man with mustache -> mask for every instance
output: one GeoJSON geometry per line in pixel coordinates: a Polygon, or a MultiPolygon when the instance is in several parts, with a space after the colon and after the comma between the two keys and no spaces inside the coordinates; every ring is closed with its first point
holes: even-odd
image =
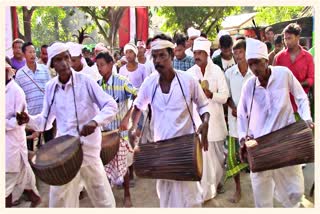
{"type": "MultiPolygon", "coordinates": [[[[281,66],[268,66],[268,54],[266,45],[262,42],[258,40],[246,38],[246,59],[251,70],[254,75],[246,81],[242,88],[241,94],[237,109],[238,126],[238,134],[240,141],[240,157],[242,162],[246,151],[245,142],[247,138],[257,138],[275,131],[291,124],[295,122],[295,119],[292,106],[290,104],[289,92],[292,94],[299,107],[298,111],[302,119],[306,121],[310,128],[314,128],[311,118],[308,98],[301,85],[288,68],[281,66]]],[[[273,207],[273,198],[277,199],[285,207],[299,207],[304,191],[304,179],[301,165],[295,165],[272,170],[250,173],[254,199],[256,207],[273,207]]]]}
{"type": "MultiPolygon", "coordinates": [[[[189,72],[195,77],[197,81],[202,82],[202,88],[209,102],[209,110],[210,116],[208,138],[209,145],[208,152],[203,152],[203,174],[201,182],[201,185],[203,189],[203,198],[205,202],[215,197],[222,187],[221,181],[224,173],[224,141],[227,135],[227,129],[224,117],[223,106],[227,101],[229,94],[228,86],[224,74],[220,68],[211,61],[210,56],[210,50],[211,42],[202,36],[194,40],[193,51],[196,65],[190,68],[187,72],[189,72]],[[208,85],[204,85],[203,81],[207,81],[208,85]]],[[[196,118],[198,114],[194,114],[196,118]]]]}
{"type": "MultiPolygon", "coordinates": [[[[210,116],[208,112],[208,102],[198,82],[189,74],[185,72],[174,70],[172,63],[174,55],[174,45],[171,38],[163,34],[154,37],[151,46],[153,62],[158,73],[153,74],[146,78],[139,90],[138,95],[134,103],[134,109],[132,115],[132,126],[129,131],[130,141],[135,142],[137,125],[142,111],[147,109],[149,103],[151,105],[152,113],[151,122],[154,132],[153,141],[158,141],[193,133],[195,132],[193,125],[191,116],[188,111],[192,112],[193,107],[192,103],[196,104],[198,112],[201,116],[202,122],[197,131],[201,136],[204,151],[208,150],[208,143],[207,138],[208,124],[210,116]]],[[[202,202],[201,187],[198,181],[185,181],[165,180],[159,179],[157,182],[157,191],[160,202],[160,207],[200,207],[202,202]]]]}

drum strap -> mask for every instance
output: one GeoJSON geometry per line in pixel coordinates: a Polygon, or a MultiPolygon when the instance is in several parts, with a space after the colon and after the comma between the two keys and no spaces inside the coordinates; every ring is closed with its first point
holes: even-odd
{"type": "Polygon", "coordinates": [[[80,134],[79,123],[77,111],[76,98],[75,94],[74,85],[73,75],[71,73],[72,88],[73,92],[73,96],[75,111],[76,118],[77,124],[77,130],[80,138],[80,134]]]}
{"type": "Polygon", "coordinates": [[[187,102],[186,97],[183,90],[182,86],[177,73],[176,72],[176,76],[181,90],[186,104],[188,111],[192,121],[193,127],[196,133],[196,126],[190,110],[189,106],[187,102]]]}
{"type": "Polygon", "coordinates": [[[252,111],[253,101],[255,90],[255,82],[254,80],[253,90],[252,97],[251,101],[250,108],[248,116],[248,120],[246,134],[246,138],[248,135],[250,122],[251,116],[252,111]]]}

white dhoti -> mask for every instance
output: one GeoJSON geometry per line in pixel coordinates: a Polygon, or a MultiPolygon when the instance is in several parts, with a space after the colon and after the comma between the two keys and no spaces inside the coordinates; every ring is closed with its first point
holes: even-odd
{"type": "Polygon", "coordinates": [[[294,165],[296,166],[291,166],[273,170],[269,170],[250,174],[253,191],[254,198],[256,207],[273,207],[273,196],[285,207],[299,207],[301,199],[304,193],[304,179],[301,165],[294,165]]]}
{"type": "Polygon", "coordinates": [[[201,186],[203,190],[203,200],[205,201],[209,200],[213,198],[217,195],[217,189],[218,185],[222,179],[224,172],[224,158],[225,160],[224,151],[224,141],[219,141],[215,142],[209,142],[208,151],[204,152],[205,151],[202,151],[203,157],[203,173],[201,181],[201,186]]]}
{"type": "Polygon", "coordinates": [[[8,197],[12,192],[12,201],[17,201],[20,197],[25,189],[28,190],[33,190],[34,193],[40,197],[40,195],[36,187],[36,181],[35,176],[30,165],[31,164],[25,164],[21,158],[20,171],[21,172],[6,172],[5,176],[6,182],[6,195],[4,196],[8,197]]]}
{"type": "Polygon", "coordinates": [[[201,207],[202,201],[202,190],[200,185],[199,182],[191,181],[184,181],[162,180],[157,180],[156,188],[157,190],[157,194],[160,200],[160,207],[164,208],[165,207],[179,208],[188,207],[201,207]]]}
{"type": "Polygon", "coordinates": [[[50,186],[50,190],[49,207],[79,207],[79,196],[81,188],[80,187],[80,180],[83,184],[94,207],[115,207],[115,200],[108,180],[104,170],[102,162],[98,164],[98,163],[85,166],[82,166],[77,174],[73,180],[66,184],[61,186],[50,186]]]}

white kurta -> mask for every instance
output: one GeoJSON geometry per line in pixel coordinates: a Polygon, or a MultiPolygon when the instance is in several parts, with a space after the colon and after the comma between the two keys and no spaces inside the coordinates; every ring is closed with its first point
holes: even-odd
{"type": "MultiPolygon", "coordinates": [[[[152,123],[154,126],[154,141],[158,141],[188,134],[194,133],[191,118],[189,114],[176,76],[172,81],[169,93],[167,94],[162,93],[159,83],[159,74],[154,74],[147,77],[141,86],[137,98],[134,103],[136,107],[142,110],[146,110],[149,103],[151,103],[152,95],[156,89],[156,92],[151,106],[152,110],[152,123]]],[[[201,206],[202,200],[201,192],[202,192],[199,182],[195,182],[164,180],[157,180],[157,191],[161,207],[188,207],[201,206]]],[[[208,111],[208,102],[198,82],[189,74],[176,71],[182,85],[186,98],[188,104],[192,113],[193,106],[191,103],[193,102],[197,105],[197,109],[200,115],[201,115],[208,111]]]]}
{"type": "MultiPolygon", "coordinates": [[[[223,176],[224,172],[224,155],[223,151],[224,147],[224,140],[227,135],[227,129],[224,117],[223,105],[227,100],[229,96],[229,92],[226,80],[224,74],[221,70],[219,66],[215,65],[209,57],[208,59],[208,63],[205,69],[205,73],[203,75],[199,66],[195,65],[188,70],[196,79],[199,82],[205,80],[207,80],[209,84],[209,89],[213,94],[212,99],[208,99],[209,101],[209,111],[210,115],[209,126],[208,139],[209,143],[209,147],[207,152],[203,152],[203,174],[201,182],[201,185],[203,189],[203,200],[206,201],[216,196],[217,192],[217,188],[223,176]]],[[[194,111],[194,115],[196,118],[198,117],[197,121],[200,121],[199,115],[194,111]]]]}
{"type": "MultiPolygon", "coordinates": [[[[101,146],[101,132],[98,126],[94,133],[88,136],[80,138],[83,144],[82,148],[84,153],[83,162],[81,168],[76,178],[67,184],[62,186],[51,186],[50,191],[50,206],[74,207],[79,205],[77,203],[78,198],[64,197],[70,195],[69,191],[74,192],[78,191],[79,187],[78,181],[78,175],[85,181],[85,185],[91,199],[95,199],[95,195],[103,195],[103,197],[98,198],[94,205],[101,207],[106,206],[115,206],[114,198],[109,183],[105,174],[100,156],[101,146]],[[96,185],[89,185],[87,178],[91,178],[90,182],[96,185]]],[[[74,79],[74,86],[80,131],[83,126],[92,120],[96,121],[100,127],[112,121],[117,111],[117,105],[111,96],[104,92],[98,84],[86,75],[76,72],[72,70],[72,74],[74,79]]],[[[41,114],[34,116],[30,116],[30,120],[28,124],[35,130],[39,131],[43,129],[49,106],[53,98],[54,91],[56,91],[55,97],[48,120],[49,125],[56,119],[57,127],[57,137],[68,134],[74,136],[78,136],[74,102],[74,97],[72,87],[71,78],[65,85],[65,90],[62,89],[62,85],[56,77],[49,82],[46,86],[46,91],[43,110],[41,114]]]]}
{"type": "MultiPolygon", "coordinates": [[[[253,102],[249,130],[248,134],[256,138],[277,130],[295,122],[293,110],[290,104],[289,92],[293,95],[298,106],[298,112],[303,120],[311,120],[308,98],[301,85],[288,68],[280,66],[270,66],[271,72],[266,88],[261,86],[259,80],[255,77],[250,78],[243,87],[237,110],[238,122],[238,133],[240,139],[246,136],[247,123],[252,97],[253,87],[256,87],[253,102]]],[[[293,207],[297,206],[304,192],[304,186],[302,170],[300,165],[254,173],[251,172],[251,178],[255,203],[256,207],[273,207],[273,195],[286,207],[293,207]]]]}
{"type": "MultiPolygon", "coordinates": [[[[245,76],[242,76],[241,72],[239,70],[238,64],[236,64],[226,71],[225,74],[226,79],[230,93],[230,96],[236,106],[238,105],[241,94],[241,91],[244,84],[249,78],[253,75],[249,67],[245,76]]],[[[228,109],[228,121],[229,135],[232,137],[238,138],[237,127],[237,118],[232,115],[232,110],[229,106],[228,109]]]]}
{"type": "Polygon", "coordinates": [[[24,189],[32,189],[38,196],[39,194],[35,185],[35,177],[31,168],[28,161],[28,153],[26,143],[25,125],[18,126],[16,119],[16,113],[23,110],[27,111],[27,107],[25,95],[23,91],[17,84],[13,79],[6,86],[5,93],[6,91],[6,138],[5,142],[6,160],[5,166],[6,174],[6,197],[14,192],[13,197],[13,201],[18,200],[22,193],[24,189]]]}

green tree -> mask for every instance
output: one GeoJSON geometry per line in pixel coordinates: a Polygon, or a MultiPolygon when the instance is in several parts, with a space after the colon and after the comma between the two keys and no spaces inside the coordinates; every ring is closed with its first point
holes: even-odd
{"type": "Polygon", "coordinates": [[[116,46],[118,37],[118,30],[120,25],[120,21],[126,7],[80,7],[80,10],[90,15],[93,22],[95,23],[99,30],[99,32],[111,47],[111,49],[116,46]]]}
{"type": "Polygon", "coordinates": [[[254,9],[257,13],[255,20],[257,24],[257,25],[261,25],[264,26],[269,25],[280,22],[287,21],[293,19],[298,18],[299,15],[304,8],[304,6],[293,6],[277,7],[271,6],[273,7],[255,7],[254,9]]]}
{"type": "Polygon", "coordinates": [[[200,30],[207,35],[209,39],[214,39],[216,35],[218,30],[219,30],[224,17],[234,14],[240,10],[240,7],[158,7],[157,10],[158,15],[166,18],[166,22],[164,24],[160,29],[165,32],[175,33],[177,32],[186,33],[187,29],[192,26],[200,30]]]}

